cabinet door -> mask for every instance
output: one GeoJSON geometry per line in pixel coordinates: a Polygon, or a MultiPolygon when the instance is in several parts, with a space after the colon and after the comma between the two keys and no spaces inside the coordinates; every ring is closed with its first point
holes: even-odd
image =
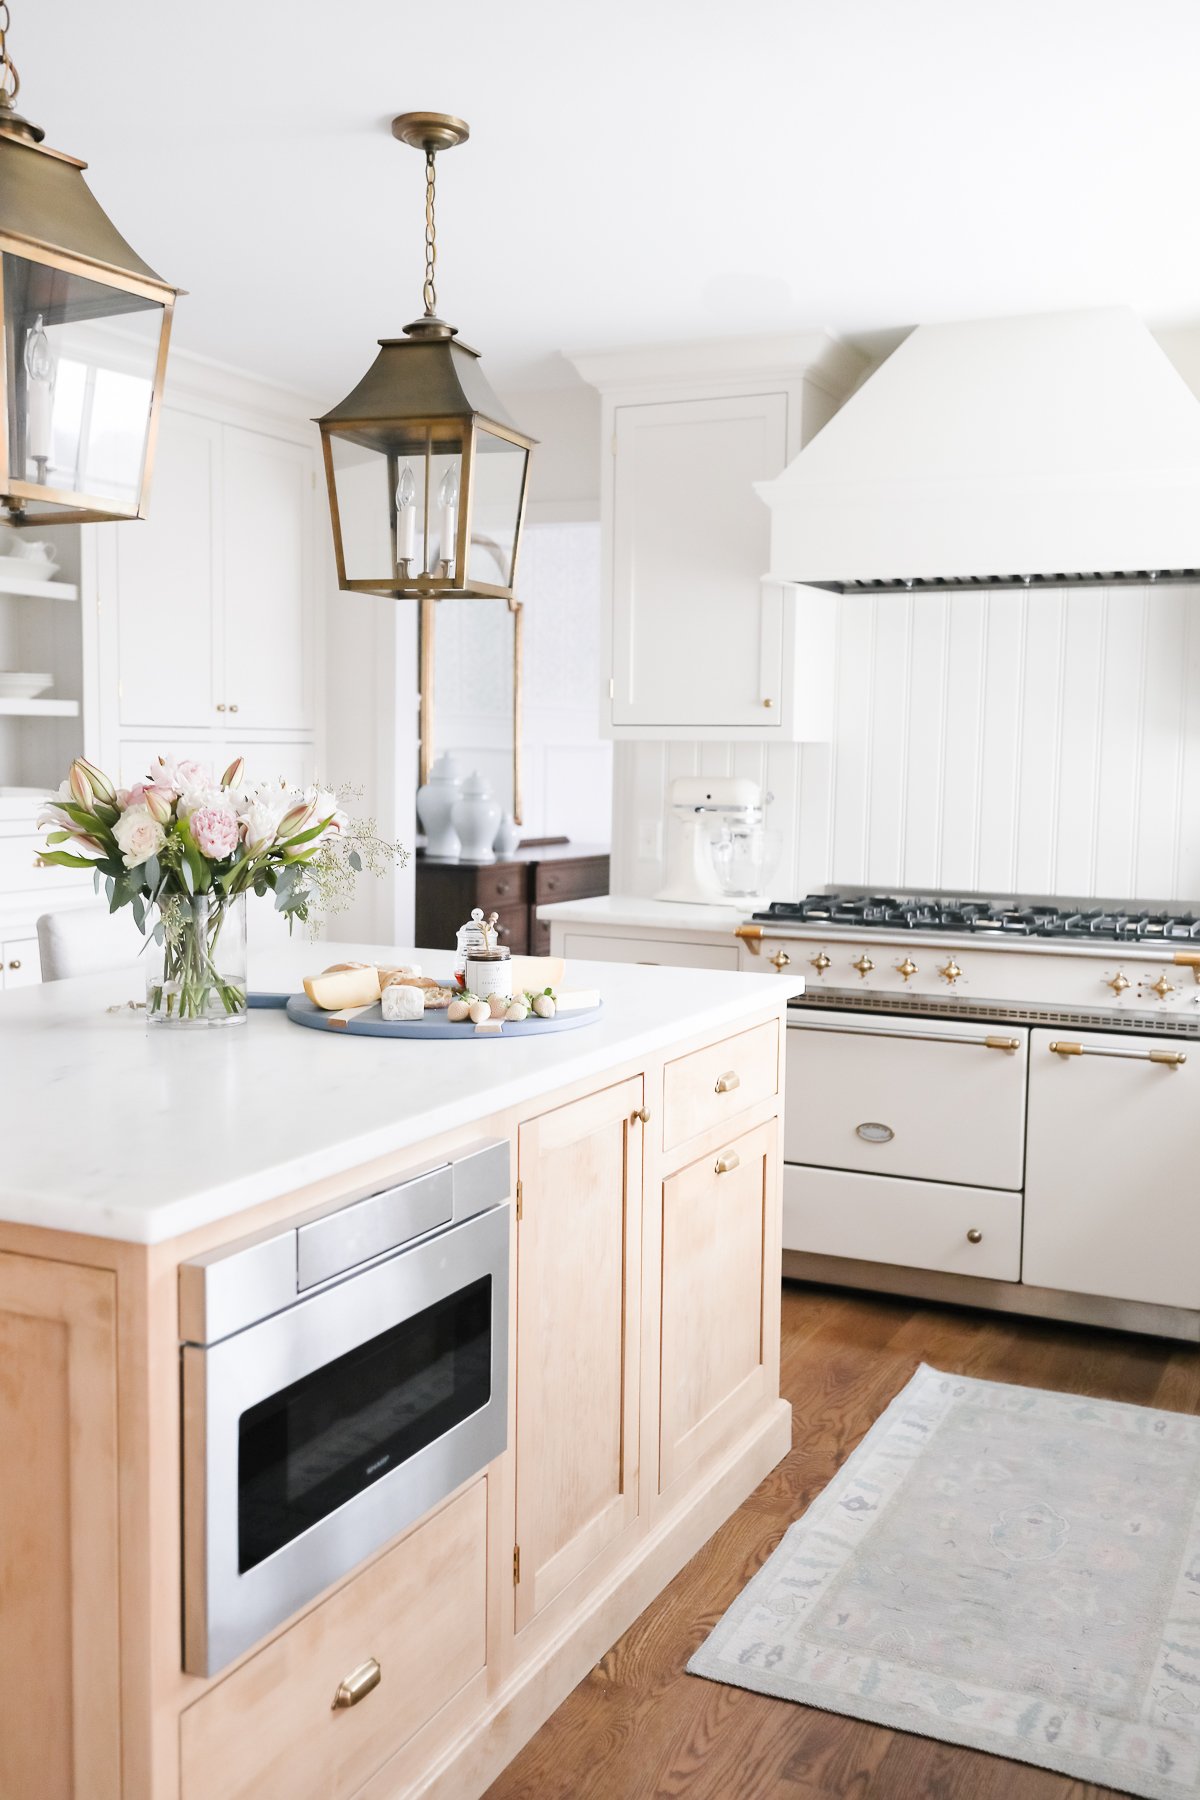
{"type": "Polygon", "coordinates": [[[762,581],[769,561],[769,516],[752,483],[778,475],[786,461],[787,401],[781,393],[623,407],[616,409],[613,539],[614,725],[697,726],[761,726],[779,718],[783,655],[782,612],[777,596],[765,597],[762,581]]]}
{"type": "Polygon", "coordinates": [[[644,1101],[640,1076],[551,1112],[520,1127],[518,1153],[522,1211],[518,1232],[516,1504],[520,1562],[515,1607],[516,1628],[520,1630],[566,1588],[569,1582],[636,1520],[638,1505],[637,1411],[642,1129],[631,1120],[644,1101]]]}
{"type": "Polygon", "coordinates": [[[1022,1277],[1024,1283],[1073,1292],[1189,1308],[1200,1308],[1200,1212],[1194,1204],[1200,1053],[1188,1042],[1110,1034],[1071,1034],[1041,1029],[1031,1033],[1028,1127],[1022,1277]],[[1056,1043],[1078,1044],[1082,1054],[1060,1054],[1050,1047],[1056,1043]],[[1151,1054],[1186,1056],[1181,1065],[1150,1060],[1151,1054]]]}
{"type": "Polygon", "coordinates": [[[314,715],[314,659],[312,587],[313,458],[306,447],[238,428],[225,427],[223,447],[223,571],[225,602],[225,661],[222,697],[239,725],[254,729],[301,730],[311,727],[314,715]]]}
{"type": "Polygon", "coordinates": [[[0,947],[0,983],[6,990],[18,987],[38,984],[40,980],[40,965],[38,939],[34,937],[6,940],[0,947]]]}
{"type": "Polygon", "coordinates": [[[165,407],[156,451],[152,505],[147,519],[109,532],[118,622],[120,724],[206,729],[217,723],[217,672],[220,666],[220,601],[215,553],[219,509],[220,426],[165,407]]]}
{"type": "Polygon", "coordinates": [[[0,1795],[50,1796],[68,1800],[116,1800],[121,1791],[120,1740],[116,1370],[116,1282],[113,1273],[0,1252],[0,1565],[0,1692],[5,1698],[6,1725],[0,1732],[0,1795]]]}
{"type": "Polygon", "coordinates": [[[663,1183],[661,1350],[660,1491],[667,1488],[702,1455],[730,1438],[766,1392],[764,1329],[766,1238],[778,1176],[774,1120],[677,1172],[663,1183]]]}

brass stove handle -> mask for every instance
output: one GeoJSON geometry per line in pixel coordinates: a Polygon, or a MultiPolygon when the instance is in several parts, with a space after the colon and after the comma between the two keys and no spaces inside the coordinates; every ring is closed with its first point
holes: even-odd
{"type": "Polygon", "coordinates": [[[1175,966],[1182,966],[1191,968],[1195,982],[1200,984],[1200,952],[1176,951],[1173,959],[1175,966]]]}
{"type": "Polygon", "coordinates": [[[734,935],[745,944],[751,955],[758,956],[761,952],[762,927],[756,924],[744,923],[735,928],[734,935]]]}
{"type": "Polygon", "coordinates": [[[1069,1057],[1096,1056],[1130,1060],[1141,1060],[1175,1069],[1182,1067],[1188,1060],[1185,1052],[1160,1049],[1142,1050],[1122,1049],[1104,1046],[1086,1046],[1074,1041],[1052,1040],[1049,1045],[1050,1052],[1064,1058],[1069,1057]]]}
{"type": "Polygon", "coordinates": [[[379,1685],[382,1673],[380,1663],[371,1656],[341,1682],[336,1690],[332,1703],[332,1710],[346,1709],[355,1706],[379,1685]]]}

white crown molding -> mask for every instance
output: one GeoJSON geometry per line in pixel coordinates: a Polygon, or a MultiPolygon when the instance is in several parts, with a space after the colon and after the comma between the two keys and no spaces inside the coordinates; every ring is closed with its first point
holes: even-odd
{"type": "Polygon", "coordinates": [[[658,392],[675,387],[694,390],[697,382],[745,385],[746,381],[810,382],[840,402],[858,384],[869,362],[859,351],[824,329],[801,332],[630,347],[611,351],[567,353],[567,359],[584,379],[606,396],[652,386],[658,392]]]}
{"type": "Polygon", "coordinates": [[[313,421],[325,408],[326,403],[246,371],[174,346],[169,352],[163,403],[180,411],[197,411],[207,417],[252,426],[275,435],[283,434],[313,446],[317,441],[317,429],[313,421]]]}

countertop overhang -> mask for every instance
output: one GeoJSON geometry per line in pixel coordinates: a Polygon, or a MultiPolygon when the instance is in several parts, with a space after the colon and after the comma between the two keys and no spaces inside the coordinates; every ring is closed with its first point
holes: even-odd
{"type": "MultiPolygon", "coordinates": [[[[244,1026],[193,1032],[147,1027],[143,1014],[120,1005],[143,994],[142,965],[15,991],[0,997],[0,1216],[4,1221],[147,1244],[160,1243],[306,1185],[470,1124],[712,1029],[732,1028],[804,991],[801,978],[571,961],[564,986],[599,988],[605,1011],[598,1024],[546,1037],[423,1044],[300,1030],[280,1010],[254,1010],[244,1026]]],[[[374,946],[300,942],[254,957],[252,988],[299,991],[302,975],[340,960],[416,960],[432,975],[448,969],[449,953],[374,946]]]]}

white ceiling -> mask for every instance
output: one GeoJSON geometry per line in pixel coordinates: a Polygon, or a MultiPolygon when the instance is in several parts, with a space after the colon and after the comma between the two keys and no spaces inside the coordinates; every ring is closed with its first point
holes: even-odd
{"type": "Polygon", "coordinates": [[[1189,0],[685,0],[242,0],[241,6],[200,8],[181,0],[13,0],[9,45],[23,77],[22,104],[56,146],[88,159],[95,193],[144,258],[190,293],[179,309],[178,344],[333,402],[362,374],[378,336],[394,333],[421,309],[422,159],[389,137],[392,113],[427,106],[468,118],[472,141],[439,162],[439,308],[483,354],[490,376],[508,390],[570,380],[560,350],[825,325],[878,351],[914,322],[1127,301],[1157,326],[1200,323],[1195,187],[1200,163],[1200,6],[1189,0]]]}

